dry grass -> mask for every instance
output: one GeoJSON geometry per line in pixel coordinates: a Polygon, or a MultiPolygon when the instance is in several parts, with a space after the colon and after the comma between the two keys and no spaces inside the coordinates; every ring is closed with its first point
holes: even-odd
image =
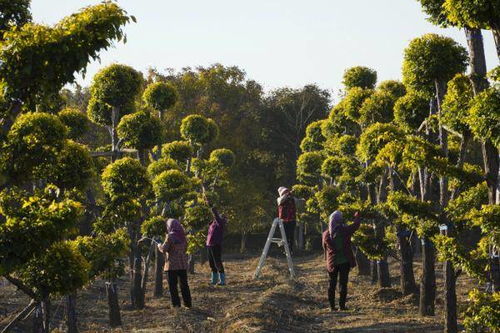
{"type": "MultiPolygon", "coordinates": [[[[209,270],[207,265],[197,267],[198,273],[190,277],[190,285],[193,297],[193,309],[171,309],[168,295],[159,299],[153,298],[150,290],[147,295],[147,308],[139,311],[130,309],[128,297],[128,280],[120,280],[119,290],[124,326],[114,332],[298,332],[438,332],[442,330],[442,289],[440,265],[438,265],[438,295],[436,316],[423,318],[417,315],[417,297],[412,296],[402,297],[398,289],[398,263],[391,263],[391,272],[395,288],[380,289],[370,284],[368,277],[356,276],[356,270],[350,275],[348,305],[350,311],[329,313],[327,303],[327,278],[321,256],[300,257],[295,260],[298,277],[295,282],[288,279],[285,258],[269,258],[259,280],[253,280],[252,275],[257,263],[258,257],[228,257],[225,261],[228,283],[225,287],[208,286],[209,270]]],[[[89,288],[79,293],[78,300],[79,324],[82,332],[113,332],[107,326],[107,305],[102,281],[97,281],[89,288]]],[[[26,298],[9,286],[0,287],[0,326],[5,325],[9,318],[27,302],[26,298]]],[[[64,304],[60,301],[54,301],[54,327],[64,329],[64,304]]],[[[466,293],[472,282],[463,277],[458,280],[458,300],[463,304],[466,293]]],[[[29,330],[29,320],[16,329],[17,333],[29,330]]],[[[416,277],[420,269],[419,263],[416,263],[416,277]]]]}

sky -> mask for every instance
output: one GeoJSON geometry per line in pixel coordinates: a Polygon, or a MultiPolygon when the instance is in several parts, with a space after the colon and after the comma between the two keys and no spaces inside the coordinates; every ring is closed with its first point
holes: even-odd
{"type": "MultiPolygon", "coordinates": [[[[418,2],[414,0],[240,0],[119,0],[119,4],[130,14],[137,18],[137,23],[126,25],[127,44],[118,43],[110,50],[101,52],[101,61],[89,64],[86,78],[79,76],[77,80],[81,85],[88,85],[96,71],[110,63],[123,63],[143,71],[150,67],[160,69],[205,66],[215,63],[240,67],[247,73],[247,77],[256,80],[267,90],[285,86],[295,88],[314,83],[334,93],[341,88],[342,75],[346,68],[359,65],[371,67],[378,72],[379,81],[390,79],[399,79],[404,49],[412,39],[426,33],[437,33],[451,37],[466,46],[465,34],[456,28],[442,29],[427,22],[418,2]]],[[[32,10],[35,22],[52,24],[83,7],[101,2],[94,0],[32,0],[32,10]]],[[[488,69],[498,65],[493,39],[490,32],[484,31],[488,69]]]]}

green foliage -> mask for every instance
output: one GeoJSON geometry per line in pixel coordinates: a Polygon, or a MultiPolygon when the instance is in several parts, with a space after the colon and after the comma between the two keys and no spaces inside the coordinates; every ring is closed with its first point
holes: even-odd
{"type": "Polygon", "coordinates": [[[409,195],[399,192],[391,192],[387,199],[388,208],[400,218],[402,223],[406,225],[411,229],[417,230],[420,237],[429,237],[437,233],[440,222],[439,214],[435,210],[434,205],[430,202],[421,201],[409,195]]]}
{"type": "Polygon", "coordinates": [[[474,208],[467,214],[467,218],[472,221],[473,225],[480,227],[484,235],[491,245],[498,247],[500,247],[500,226],[498,222],[500,219],[500,205],[495,205],[492,204],[488,205],[483,205],[480,209],[474,208]]]}
{"type": "Polygon", "coordinates": [[[317,204],[318,212],[324,221],[328,222],[328,216],[336,210],[338,209],[339,204],[338,199],[340,195],[340,191],[337,187],[331,186],[326,186],[319,191],[315,193],[315,197],[317,204]]]}
{"type": "Polygon", "coordinates": [[[113,40],[120,40],[124,37],[122,26],[135,18],[126,15],[125,11],[113,2],[106,2],[97,5],[85,8],[78,13],[68,16],[52,27],[28,23],[19,28],[4,33],[3,40],[3,46],[0,51],[0,60],[3,64],[0,68],[0,76],[5,84],[5,96],[10,100],[18,99],[32,106],[47,97],[56,95],[64,85],[74,81],[75,72],[84,72],[86,66],[91,59],[98,59],[98,51],[109,48],[113,40]]]}
{"type": "Polygon", "coordinates": [[[339,154],[340,155],[346,155],[351,156],[355,154],[358,141],[356,137],[351,135],[342,135],[335,143],[335,149],[334,147],[335,152],[339,154]]]}
{"type": "Polygon", "coordinates": [[[31,0],[5,0],[0,2],[0,13],[2,13],[0,20],[0,40],[2,39],[1,36],[4,32],[10,30],[14,27],[20,27],[32,20],[32,16],[30,10],[30,6],[31,0]]]}
{"type": "Polygon", "coordinates": [[[66,108],[61,111],[57,114],[59,118],[69,130],[68,133],[68,138],[75,140],[81,137],[88,131],[89,127],[89,120],[87,116],[79,110],[72,108],[66,108]]]}
{"type": "Polygon", "coordinates": [[[432,23],[444,27],[448,27],[451,23],[448,19],[444,11],[443,6],[445,0],[416,0],[421,3],[424,12],[429,16],[428,20],[432,23]]]}
{"type": "Polygon", "coordinates": [[[378,85],[377,90],[387,92],[394,96],[395,98],[399,98],[404,96],[407,92],[406,88],[402,82],[394,80],[385,80],[387,81],[383,81],[378,85]]]}
{"type": "Polygon", "coordinates": [[[394,125],[390,124],[376,123],[365,129],[360,138],[360,141],[357,148],[357,155],[364,161],[368,161],[375,158],[378,153],[384,146],[390,142],[404,138],[404,134],[399,128],[394,125]]]}
{"type": "Polygon", "coordinates": [[[74,242],[77,246],[80,252],[90,264],[89,278],[93,279],[100,275],[110,279],[118,277],[124,273],[123,263],[119,260],[126,255],[130,244],[130,240],[126,230],[122,228],[110,234],[99,234],[93,237],[89,236],[80,236],[76,238],[74,242]]]}
{"type": "Polygon", "coordinates": [[[347,93],[347,94],[341,102],[342,108],[346,115],[351,121],[359,123],[361,114],[360,110],[363,104],[367,99],[371,97],[374,92],[372,89],[365,89],[358,87],[352,87],[347,93]]]}
{"type": "Polygon", "coordinates": [[[402,72],[403,76],[403,82],[406,86],[416,90],[421,90],[430,93],[435,93],[435,82],[445,83],[452,79],[456,74],[463,73],[467,66],[468,55],[466,50],[452,39],[448,37],[441,36],[436,34],[424,34],[426,35],[413,39],[405,50],[403,66],[402,72]]]}
{"type": "Polygon", "coordinates": [[[300,155],[297,161],[297,172],[298,178],[307,181],[312,181],[319,176],[324,158],[321,153],[315,152],[307,152],[300,155]]]}
{"type": "Polygon", "coordinates": [[[491,140],[495,146],[500,147],[500,90],[494,88],[490,88],[477,95],[472,102],[472,106],[469,112],[469,117],[467,118],[467,122],[475,136],[482,140],[491,140]]]}
{"type": "Polygon", "coordinates": [[[64,198],[58,198],[59,189],[52,187],[48,187],[43,191],[38,190],[33,196],[24,191],[16,188],[3,191],[0,196],[0,214],[5,218],[0,221],[0,275],[7,274],[19,268],[34,257],[42,255],[53,243],[61,240],[72,232],[76,222],[83,213],[83,208],[81,204],[73,200],[64,198]]]}
{"type": "Polygon", "coordinates": [[[155,194],[157,199],[168,202],[180,199],[184,195],[190,192],[192,187],[191,181],[185,174],[178,170],[169,170],[163,172],[159,175],[153,180],[153,190],[155,194]]]}
{"type": "Polygon", "coordinates": [[[292,189],[293,194],[297,197],[306,199],[312,196],[315,190],[313,187],[305,185],[299,184],[297,184],[293,186],[292,189]]]}
{"type": "Polygon", "coordinates": [[[216,122],[212,119],[211,118],[207,118],[208,132],[208,136],[206,140],[206,143],[209,143],[214,141],[218,138],[219,134],[219,127],[216,122]]]}
{"type": "Polygon", "coordinates": [[[57,116],[44,113],[27,113],[18,117],[7,136],[7,141],[4,147],[1,158],[2,167],[13,180],[18,181],[28,181],[39,178],[43,179],[48,170],[52,170],[57,161],[58,153],[64,146],[67,129],[57,116]]]}
{"type": "Polygon", "coordinates": [[[457,74],[452,80],[448,82],[447,94],[445,95],[442,107],[441,122],[459,133],[467,133],[470,131],[466,121],[469,110],[471,106],[471,102],[474,97],[474,94],[471,83],[468,77],[462,74],[457,74]]]}
{"type": "Polygon", "coordinates": [[[130,227],[130,224],[140,219],[142,215],[142,207],[140,202],[135,198],[122,195],[118,197],[110,198],[106,201],[106,205],[101,217],[94,222],[93,227],[94,231],[100,234],[108,234],[112,233],[118,229],[125,227],[130,227]]]}
{"type": "Polygon", "coordinates": [[[83,287],[88,281],[91,266],[78,250],[76,244],[69,242],[56,242],[45,253],[30,260],[25,264],[18,274],[24,283],[32,288],[39,297],[52,294],[62,295],[66,295],[83,287]]]}
{"type": "Polygon", "coordinates": [[[429,98],[423,93],[416,91],[410,91],[404,96],[398,99],[394,107],[394,117],[396,123],[403,126],[407,131],[414,131],[418,129],[426,118],[430,115],[430,109],[429,98]]]}
{"type": "Polygon", "coordinates": [[[316,142],[320,144],[324,142],[325,141],[325,137],[323,136],[322,129],[322,124],[325,120],[319,120],[321,121],[316,121],[309,124],[306,128],[306,137],[312,138],[311,139],[315,142],[316,142]]]}
{"type": "Polygon", "coordinates": [[[216,149],[211,152],[209,160],[220,168],[230,168],[234,165],[235,161],[235,155],[231,150],[227,149],[216,149]]]}
{"type": "Polygon", "coordinates": [[[364,253],[365,253],[370,260],[381,260],[387,257],[389,251],[395,244],[388,234],[384,239],[379,239],[376,235],[375,229],[372,225],[362,224],[358,230],[354,234],[352,239],[354,244],[364,253]]]}
{"type": "MultiPolygon", "coordinates": [[[[49,174],[48,180],[62,189],[70,189],[75,188],[81,190],[85,190],[89,182],[94,175],[94,163],[86,146],[67,140],[64,146],[57,156],[57,160],[49,174]]],[[[50,170],[46,170],[47,173],[50,170]]]]}
{"type": "Polygon", "coordinates": [[[302,152],[309,152],[320,151],[323,149],[323,145],[318,143],[311,138],[306,136],[306,138],[305,136],[301,142],[300,147],[300,148],[302,152]]]}
{"type": "Polygon", "coordinates": [[[121,108],[126,106],[133,102],[140,91],[143,81],[142,74],[129,66],[118,64],[113,64],[101,70],[95,75],[90,89],[92,97],[111,106],[112,107],[121,108]]]}
{"type": "Polygon", "coordinates": [[[180,129],[181,135],[184,139],[190,142],[198,144],[205,144],[216,138],[212,136],[214,135],[213,125],[209,125],[208,119],[200,115],[190,115],[183,119],[181,125],[180,129]],[[212,129],[209,127],[212,126],[212,129]]]}
{"type": "Polygon", "coordinates": [[[374,70],[367,67],[360,66],[356,66],[348,69],[344,72],[343,79],[343,83],[347,90],[352,88],[357,87],[365,89],[374,89],[377,79],[377,74],[374,70]]]}
{"type": "MultiPolygon", "coordinates": [[[[87,114],[90,120],[97,124],[105,126],[112,126],[112,107],[109,105],[97,99],[96,97],[92,96],[89,101],[87,109],[87,114]]],[[[130,114],[136,112],[135,104],[131,102],[128,104],[121,107],[118,117],[118,120],[125,115],[130,114]]]]}
{"type": "Polygon", "coordinates": [[[111,198],[123,196],[134,198],[142,198],[147,194],[150,187],[150,183],[147,177],[146,170],[137,160],[127,157],[115,161],[115,162],[108,165],[103,172],[101,181],[104,193],[111,198]]]}
{"type": "Polygon", "coordinates": [[[162,216],[153,216],[143,222],[141,226],[141,231],[143,235],[152,238],[161,237],[165,236],[167,232],[166,225],[166,219],[162,216]]]}
{"type": "Polygon", "coordinates": [[[464,26],[481,29],[498,29],[498,18],[500,15],[500,3],[495,0],[445,0],[443,6],[444,12],[446,13],[448,20],[460,27],[464,27],[464,26]]]}
{"type": "Polygon", "coordinates": [[[153,179],[160,174],[165,171],[171,170],[173,169],[180,170],[180,168],[176,161],[170,158],[162,158],[156,161],[155,161],[148,165],[147,169],[147,173],[151,180],[152,179],[153,179]]]}
{"type": "Polygon", "coordinates": [[[497,333],[500,326],[500,292],[489,293],[474,289],[469,294],[469,300],[467,309],[465,313],[464,325],[467,331],[475,333],[488,332],[497,333]]]}
{"type": "Polygon", "coordinates": [[[163,145],[162,154],[166,157],[180,163],[186,163],[187,160],[192,157],[194,152],[193,148],[189,142],[185,141],[174,141],[163,145]]]}
{"type": "Polygon", "coordinates": [[[149,112],[145,111],[141,111],[132,114],[126,115],[122,118],[117,128],[117,131],[119,138],[123,139],[126,146],[135,148],[140,150],[143,149],[150,149],[162,143],[163,139],[161,121],[149,112]]]}
{"type": "Polygon", "coordinates": [[[174,106],[178,99],[178,95],[175,87],[171,84],[163,82],[156,82],[148,85],[143,94],[143,99],[146,105],[146,106],[158,111],[162,112],[174,106]]]}
{"type": "Polygon", "coordinates": [[[394,116],[393,111],[394,105],[396,101],[396,97],[390,93],[385,91],[375,91],[370,97],[365,100],[359,112],[360,116],[358,122],[363,126],[367,126],[376,123],[386,123],[391,122],[394,116]]]}
{"type": "Polygon", "coordinates": [[[321,171],[324,176],[329,178],[333,180],[336,180],[343,172],[343,165],[342,158],[337,156],[331,156],[324,160],[324,161],[321,167],[321,171]]]}
{"type": "Polygon", "coordinates": [[[469,220],[468,215],[471,209],[480,209],[482,205],[488,203],[488,189],[485,182],[483,182],[463,192],[456,198],[448,203],[446,210],[447,215],[452,221],[456,223],[467,224],[471,224],[472,221],[469,220]]]}
{"type": "Polygon", "coordinates": [[[202,204],[198,204],[191,207],[186,208],[183,222],[188,228],[188,229],[196,232],[207,228],[208,224],[213,218],[210,207],[206,205],[202,204]]]}

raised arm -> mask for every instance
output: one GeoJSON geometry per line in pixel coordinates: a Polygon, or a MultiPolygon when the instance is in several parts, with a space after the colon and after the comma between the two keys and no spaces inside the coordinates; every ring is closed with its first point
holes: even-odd
{"type": "Polygon", "coordinates": [[[158,244],[158,248],[160,252],[164,253],[164,254],[168,252],[171,246],[171,241],[169,239],[168,234],[165,239],[164,243],[160,244],[158,244]]]}

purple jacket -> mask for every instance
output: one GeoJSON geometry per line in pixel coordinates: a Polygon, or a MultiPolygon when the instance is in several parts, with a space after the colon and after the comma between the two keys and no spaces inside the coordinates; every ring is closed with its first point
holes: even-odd
{"type": "Polygon", "coordinates": [[[214,246],[222,244],[224,229],[227,220],[220,216],[216,209],[212,207],[212,211],[214,218],[209,225],[208,233],[207,237],[206,246],[214,246]]]}
{"type": "MultiPolygon", "coordinates": [[[[340,226],[338,232],[342,234],[343,238],[343,242],[344,254],[347,258],[352,268],[356,266],[355,258],[352,251],[351,242],[351,238],[353,234],[360,226],[360,219],[358,216],[353,223],[349,225],[343,224],[340,226]]],[[[336,248],[334,243],[330,237],[329,229],[323,232],[322,239],[322,246],[323,246],[327,269],[329,272],[333,272],[335,264],[336,248]]]]}

